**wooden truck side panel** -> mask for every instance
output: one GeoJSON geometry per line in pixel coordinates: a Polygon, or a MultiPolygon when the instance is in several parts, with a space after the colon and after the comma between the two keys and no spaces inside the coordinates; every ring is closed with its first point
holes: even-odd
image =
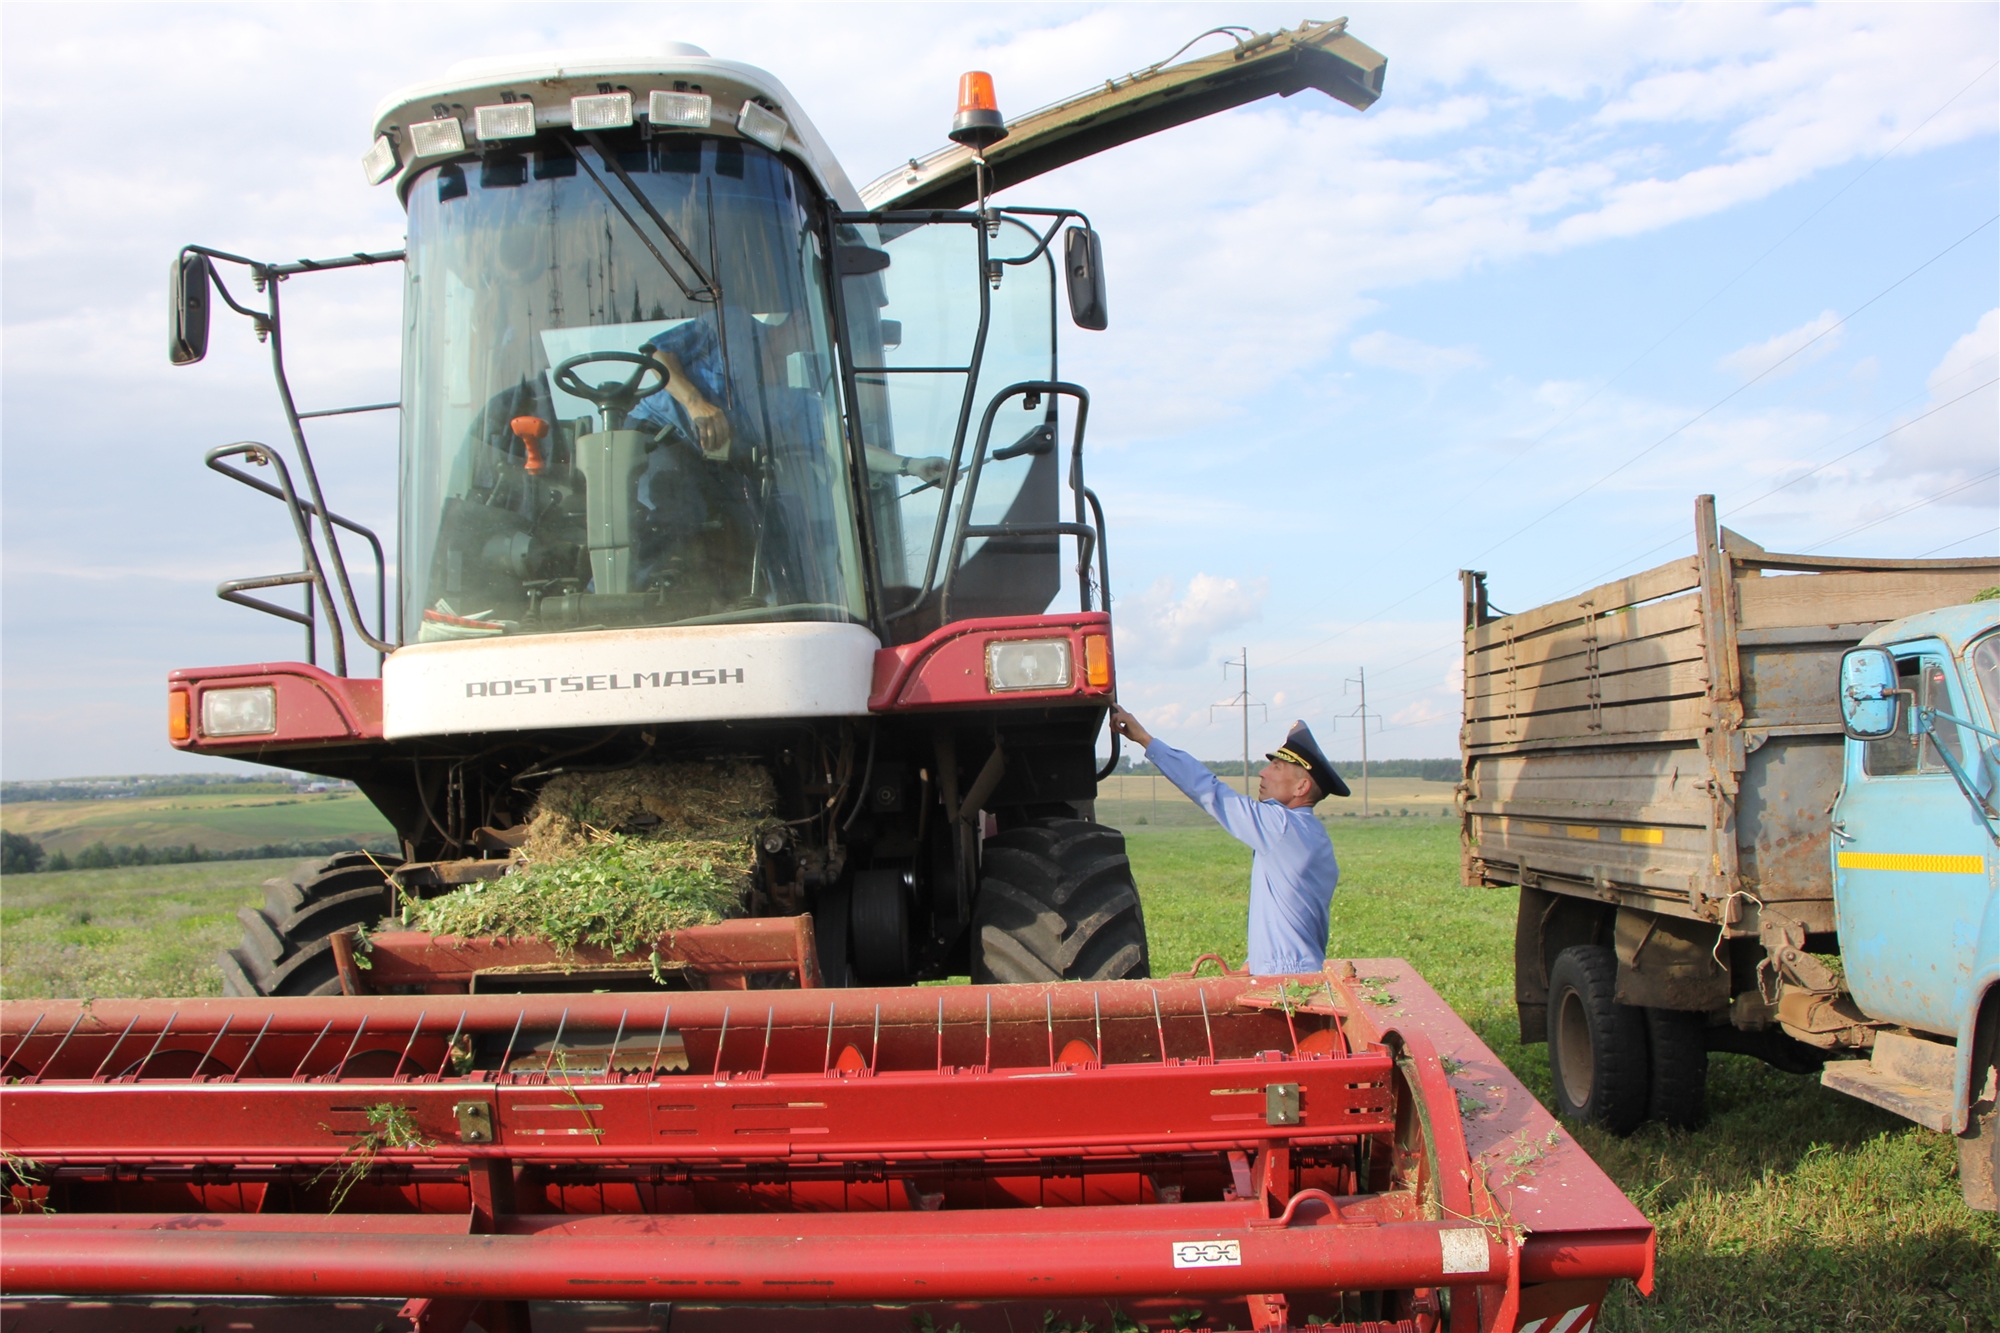
{"type": "Polygon", "coordinates": [[[1465,883],[1522,887],[1521,949],[1516,981],[1525,1037],[1538,1024],[1549,962],[1568,945],[1593,942],[1617,948],[1621,1002],[1714,1010],[1754,984],[1755,942],[1766,926],[1828,937],[1834,930],[1828,812],[1840,786],[1843,739],[1835,689],[1839,656],[1881,622],[1970,598],[2000,580],[2000,560],[1880,561],[1772,554],[1717,525],[1712,496],[1696,503],[1696,554],[1515,615],[1492,614],[1481,573],[1466,572],[1463,853],[1465,883]],[[1732,938],[1749,947],[1748,962],[1724,944],[1732,938]]]}

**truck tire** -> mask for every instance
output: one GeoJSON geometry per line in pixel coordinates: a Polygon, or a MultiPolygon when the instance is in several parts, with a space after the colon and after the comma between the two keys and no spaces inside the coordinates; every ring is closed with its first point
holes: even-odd
{"type": "Polygon", "coordinates": [[[349,851],[319,863],[302,864],[289,876],[265,880],[266,898],[262,909],[244,908],[237,913],[246,930],[242,944],[219,957],[226,996],[295,996],[339,994],[340,986],[331,945],[331,935],[350,926],[373,923],[387,913],[386,872],[401,863],[401,857],[349,851]]]}
{"type": "Polygon", "coordinates": [[[1141,906],[1122,835],[1113,829],[1080,819],[1045,816],[986,839],[978,894],[973,910],[972,979],[979,984],[1144,978],[1150,976],[1148,948],[1141,906]]]}
{"type": "Polygon", "coordinates": [[[1693,1128],[1703,1119],[1707,1068],[1706,1015],[1696,1012],[1650,1007],[1645,1010],[1650,1068],[1648,1118],[1675,1128],[1693,1128]]]}
{"type": "Polygon", "coordinates": [[[1606,946],[1573,946],[1560,953],[1551,969],[1547,1037],[1556,1108],[1567,1119],[1604,1128],[1617,1135],[1628,1134],[1647,1118],[1650,1096],[1647,1026],[1643,1009],[1615,1002],[1616,958],[1606,946]]]}

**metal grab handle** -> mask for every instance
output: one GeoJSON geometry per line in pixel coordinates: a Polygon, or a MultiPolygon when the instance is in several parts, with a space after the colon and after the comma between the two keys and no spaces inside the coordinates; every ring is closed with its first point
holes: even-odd
{"type": "Polygon", "coordinates": [[[1253,1228],[1266,1229],[1282,1229],[1290,1226],[1300,1203],[1310,1199],[1325,1204],[1332,1218],[1343,1225],[1378,1225],[1374,1218],[1352,1223],[1342,1215],[1337,1200],[1325,1190],[1317,1188],[1306,1188],[1292,1194],[1282,1214],[1274,1218],[1267,1217],[1252,1220],[1249,1225],[1253,1228]]]}
{"type": "MultiPolygon", "coordinates": [[[[310,518],[354,532],[369,544],[376,564],[378,619],[386,624],[386,561],[380,541],[370,529],[296,495],[283,455],[261,442],[242,441],[208,450],[204,462],[210,468],[286,505],[307,568],[296,573],[226,581],[217,587],[218,598],[304,625],[307,630],[306,661],[316,665],[316,625],[309,598],[307,613],[300,614],[242,594],[249,589],[308,583],[318,595],[329,623],[335,675],[347,674],[342,623],[313,537],[310,518]],[[237,455],[274,469],[278,484],[274,485],[223,461],[237,455]]],[[[377,642],[361,621],[349,594],[349,610],[355,613],[357,631],[372,644],[377,642]]]]}

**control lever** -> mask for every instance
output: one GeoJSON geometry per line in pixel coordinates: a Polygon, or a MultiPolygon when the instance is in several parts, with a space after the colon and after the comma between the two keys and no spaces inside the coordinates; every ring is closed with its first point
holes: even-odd
{"type": "Polygon", "coordinates": [[[548,436],[549,428],[548,423],[537,417],[526,415],[512,418],[510,428],[522,444],[526,456],[525,469],[530,474],[538,475],[545,471],[547,460],[541,449],[541,442],[548,436]]]}

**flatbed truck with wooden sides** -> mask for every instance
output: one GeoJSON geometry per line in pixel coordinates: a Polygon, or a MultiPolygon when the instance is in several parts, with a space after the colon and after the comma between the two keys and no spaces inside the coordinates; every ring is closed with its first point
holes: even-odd
{"type": "Polygon", "coordinates": [[[1967,1203],[1994,1209],[1995,1047],[2000,1038],[1999,832],[2000,600],[1975,600],[2000,583],[2000,559],[1881,560],[1771,553],[1717,524],[1712,496],[1695,504],[1696,554],[1544,606],[1508,615],[1491,606],[1484,572],[1464,571],[1463,882],[1519,888],[1514,985],[1523,1041],[1547,1041],[1559,1111],[1625,1133],[1649,1118],[1685,1127],[1700,1121],[1709,1051],[1749,1053],[1958,1137],[1967,1203]]]}

